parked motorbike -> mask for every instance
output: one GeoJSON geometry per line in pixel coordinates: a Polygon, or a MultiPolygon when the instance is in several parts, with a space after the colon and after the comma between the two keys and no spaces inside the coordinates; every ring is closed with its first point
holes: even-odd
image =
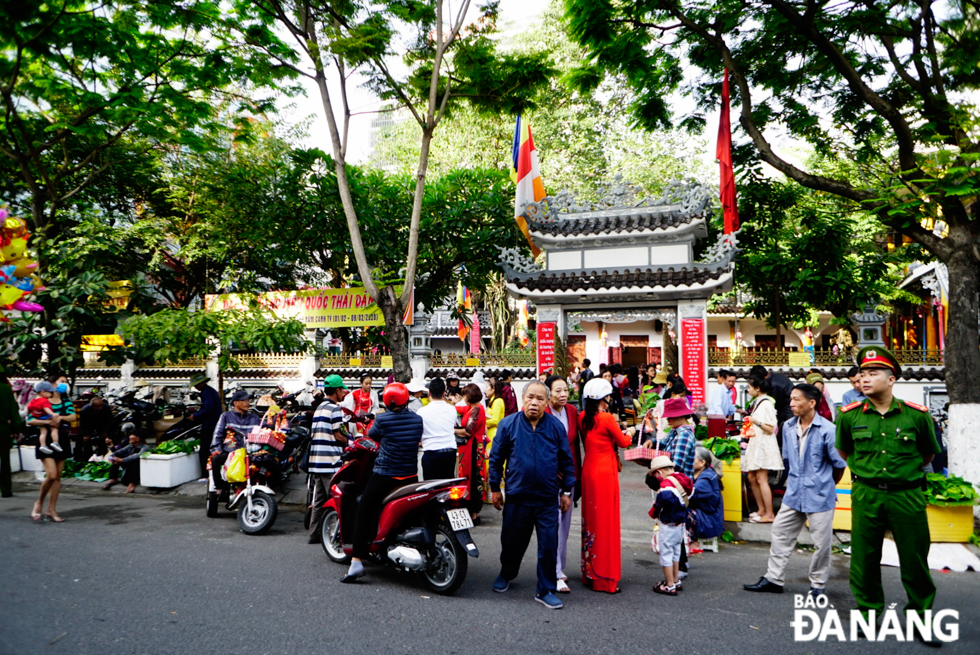
{"type": "MultiPolygon", "coordinates": [[[[418,574],[431,591],[444,595],[453,595],[464,582],[468,567],[468,557],[478,557],[479,551],[468,532],[473,523],[465,506],[468,488],[464,477],[408,484],[393,491],[383,501],[377,533],[369,548],[369,558],[401,571],[418,574]]],[[[372,470],[379,447],[375,441],[366,437],[358,437],[348,446],[343,457],[344,464],[332,478],[321,530],[323,549],[331,560],[338,563],[347,563],[352,553],[353,526],[359,497],[372,470]]]]}
{"type": "Polygon", "coordinates": [[[246,481],[239,483],[227,483],[228,489],[221,492],[215,482],[215,476],[220,476],[222,471],[212,468],[208,476],[208,493],[206,499],[206,515],[212,518],[217,516],[222,498],[226,499],[225,508],[229,511],[237,511],[239,528],[246,534],[258,535],[267,533],[275,522],[278,512],[278,504],[273,487],[279,487],[297,467],[298,462],[308,446],[310,435],[309,429],[302,426],[295,426],[285,431],[286,439],[282,450],[275,454],[262,450],[250,453],[246,447],[245,457],[246,481]]]}

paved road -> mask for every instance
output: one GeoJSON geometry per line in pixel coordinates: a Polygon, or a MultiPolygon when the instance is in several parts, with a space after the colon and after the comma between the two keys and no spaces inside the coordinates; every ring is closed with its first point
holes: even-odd
{"type": "MultiPolygon", "coordinates": [[[[753,581],[764,572],[767,548],[756,544],[725,545],[720,552],[693,557],[692,572],[679,598],[654,595],[650,586],[662,577],[648,544],[632,537],[623,546],[623,593],[613,596],[591,592],[575,582],[564,611],[550,611],[532,601],[534,561],[529,553],[520,577],[507,594],[494,594],[489,587],[498,570],[500,516],[490,509],[474,536],[482,552],[459,594],[452,599],[431,595],[413,578],[378,568],[359,586],[340,585],[343,567],[330,562],[318,546],[306,546],[299,511],[283,510],[271,535],[245,537],[230,512],[210,521],[198,500],[180,496],[127,496],[74,489],[62,496],[60,509],[66,524],[34,523],[28,518],[34,488],[20,485],[14,498],[0,501],[0,654],[58,654],[353,653],[443,654],[518,653],[602,654],[607,653],[843,653],[855,650],[852,644],[793,643],[793,596],[756,595],[741,591],[741,583],[753,581]]],[[[937,605],[960,610],[960,641],[942,649],[947,653],[976,653],[980,637],[980,577],[975,573],[935,575],[940,592],[937,605]]],[[[838,609],[854,607],[846,586],[847,558],[835,557],[829,596],[838,609]]],[[[798,553],[791,561],[788,589],[805,592],[807,557],[798,553]]],[[[880,653],[927,653],[923,645],[890,643],[873,646],[880,653]]],[[[888,599],[903,600],[897,569],[884,570],[888,599]]]]}

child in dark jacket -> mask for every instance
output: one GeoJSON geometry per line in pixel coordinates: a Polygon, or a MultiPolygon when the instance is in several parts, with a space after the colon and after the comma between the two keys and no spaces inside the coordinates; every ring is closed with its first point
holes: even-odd
{"type": "Polygon", "coordinates": [[[693,486],[689,478],[681,472],[675,472],[673,463],[668,456],[657,456],[651,463],[651,467],[646,479],[646,484],[656,492],[654,504],[650,511],[650,517],[660,522],[657,527],[660,562],[664,572],[665,579],[653,587],[654,592],[675,597],[681,586],[679,578],[679,564],[684,536],[688,502],[693,486]]]}

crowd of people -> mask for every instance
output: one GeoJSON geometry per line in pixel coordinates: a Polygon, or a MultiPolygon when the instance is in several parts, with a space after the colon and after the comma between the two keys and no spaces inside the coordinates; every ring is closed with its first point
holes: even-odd
{"type": "MultiPolygon", "coordinates": [[[[724,531],[720,475],[712,452],[697,442],[690,392],[682,378],[652,363],[641,375],[615,364],[592,373],[588,359],[569,379],[553,375],[525,385],[519,406],[510,371],[462,384],[456,374],[405,384],[389,382],[380,397],[368,375],[353,392],[337,374],[326,377],[323,397],[313,415],[309,467],[314,491],[309,543],[319,543],[323,503],[348,441],[362,432],[379,442],[379,453],[356,512],[352,563],[343,581],[352,582],[366,574],[362,562],[383,498],[400,486],[423,479],[463,478],[468,482],[470,515],[476,525],[486,502],[502,513],[500,568],[492,590],[504,594],[517,576],[532,534],[538,534],[536,601],[554,610],[564,605],[558,595],[570,593],[568,545],[573,505],[581,505],[581,581],[595,592],[618,593],[621,576],[619,451],[636,445],[652,451],[646,483],[653,491],[654,544],[664,575],[652,590],[671,597],[683,589],[688,553],[724,531]],[[626,426],[627,409],[645,405],[655,394],[657,402],[637,424],[626,426]],[[569,390],[578,386],[580,407],[569,403],[569,390]]],[[[836,484],[848,465],[854,478],[851,588],[862,612],[881,612],[884,606],[879,566],[885,530],[895,533],[910,610],[929,610],[936,593],[926,563],[929,539],[922,492],[925,467],[942,451],[926,408],[895,398],[892,388],[902,368],[885,348],[867,347],[847,375],[853,385],[837,408],[818,370],[796,386],[784,375],[756,365],[747,376],[748,403],[740,407],[734,392],[736,375],[723,369],[708,394],[707,420],[743,418],[741,465],[756,508],[749,521],[772,524],[771,549],[766,574],[744,588],[749,591],[783,593],[787,563],[805,524],[815,543],[809,574],[811,596],[823,595],[829,576],[836,484]],[[786,480],[778,513],[774,506],[770,473],[786,480]]],[[[29,405],[25,423],[44,430],[35,450],[47,473],[31,515],[36,520],[64,521],[57,513],[61,471],[74,446],[59,429],[77,418],[64,375],[56,374],[35,386],[40,401],[29,405]]],[[[120,481],[135,489],[134,462],[147,447],[133,429],[117,444],[107,430],[107,407],[95,397],[79,412],[82,431],[73,448],[105,454],[112,466],[110,485],[120,481]]],[[[261,419],[249,410],[249,394],[240,390],[232,398],[232,409],[221,414],[216,392],[193,417],[214,435],[208,453],[213,468],[242,444],[226,442],[225,435],[249,429],[261,419]]],[[[21,415],[8,379],[0,374],[0,438],[7,440],[20,426],[21,415]]],[[[10,494],[10,475],[7,461],[0,482],[4,497],[10,494]]],[[[210,389],[203,377],[191,381],[203,393],[210,389]]]]}

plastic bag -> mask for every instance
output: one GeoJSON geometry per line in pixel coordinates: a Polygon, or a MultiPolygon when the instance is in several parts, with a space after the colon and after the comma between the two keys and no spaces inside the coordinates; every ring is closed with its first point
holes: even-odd
{"type": "Polygon", "coordinates": [[[246,465],[245,461],[246,453],[245,449],[239,449],[232,452],[228,457],[223,468],[223,476],[226,481],[234,483],[246,482],[246,465]]]}

